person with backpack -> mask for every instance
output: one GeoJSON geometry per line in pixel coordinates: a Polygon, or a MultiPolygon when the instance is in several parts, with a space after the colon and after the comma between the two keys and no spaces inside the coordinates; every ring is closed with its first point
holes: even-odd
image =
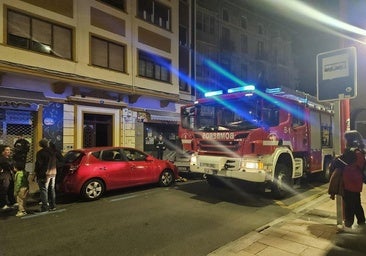
{"type": "Polygon", "coordinates": [[[14,144],[13,151],[13,160],[16,162],[21,162],[22,164],[26,164],[27,155],[30,149],[30,143],[24,138],[23,134],[18,134],[18,138],[14,144]]]}
{"type": "Polygon", "coordinates": [[[363,142],[355,137],[355,133],[350,131],[345,133],[346,144],[346,148],[343,154],[334,160],[333,166],[334,170],[330,182],[328,192],[330,195],[331,199],[334,199],[334,195],[337,194],[341,195],[343,199],[344,219],[344,224],[346,228],[351,228],[354,222],[354,218],[356,217],[358,225],[365,225],[365,216],[361,201],[361,195],[364,179],[364,175],[363,171],[366,163],[365,158],[364,146],[363,142]]]}

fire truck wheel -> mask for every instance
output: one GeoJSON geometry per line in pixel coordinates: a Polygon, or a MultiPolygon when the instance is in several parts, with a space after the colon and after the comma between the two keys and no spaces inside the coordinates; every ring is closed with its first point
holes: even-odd
{"type": "Polygon", "coordinates": [[[282,164],[277,164],[275,171],[275,178],[272,184],[272,186],[271,190],[272,194],[276,199],[280,199],[285,197],[288,194],[292,187],[293,183],[290,170],[289,169],[286,165],[282,164]]]}
{"type": "Polygon", "coordinates": [[[321,181],[325,183],[329,182],[330,178],[332,173],[330,168],[331,160],[332,159],[325,159],[324,164],[323,171],[319,174],[321,174],[320,177],[321,181]]]}

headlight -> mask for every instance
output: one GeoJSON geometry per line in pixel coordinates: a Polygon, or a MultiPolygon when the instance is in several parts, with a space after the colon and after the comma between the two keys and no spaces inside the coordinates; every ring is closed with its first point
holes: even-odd
{"type": "Polygon", "coordinates": [[[257,169],[262,170],[264,166],[263,163],[264,162],[245,162],[244,164],[244,168],[247,169],[257,169]]]}
{"type": "Polygon", "coordinates": [[[191,155],[190,164],[192,165],[196,165],[197,163],[197,156],[195,155],[191,155]]]}

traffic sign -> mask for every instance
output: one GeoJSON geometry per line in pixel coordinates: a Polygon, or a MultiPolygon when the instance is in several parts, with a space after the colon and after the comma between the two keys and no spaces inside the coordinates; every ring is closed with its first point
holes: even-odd
{"type": "Polygon", "coordinates": [[[331,101],[355,98],[357,95],[357,66],[356,47],[350,47],[337,50],[321,53],[317,55],[317,99],[320,101],[331,101]]]}

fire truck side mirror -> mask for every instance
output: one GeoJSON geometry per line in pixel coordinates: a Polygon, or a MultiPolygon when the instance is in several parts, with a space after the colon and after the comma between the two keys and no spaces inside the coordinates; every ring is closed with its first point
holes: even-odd
{"type": "Polygon", "coordinates": [[[282,146],[283,144],[283,139],[279,139],[278,142],[278,146],[282,146]]]}

